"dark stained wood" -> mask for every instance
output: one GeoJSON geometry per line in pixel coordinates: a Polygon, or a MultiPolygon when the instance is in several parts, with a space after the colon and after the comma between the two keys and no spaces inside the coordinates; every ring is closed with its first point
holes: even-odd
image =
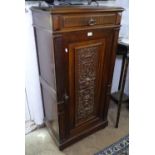
{"type": "Polygon", "coordinates": [[[116,22],[116,24],[120,25],[121,21],[122,13],[117,13],[116,22]]]}
{"type": "Polygon", "coordinates": [[[106,76],[105,82],[109,83],[106,85],[105,83],[106,88],[105,97],[103,94],[104,99],[106,103],[104,107],[103,114],[103,118],[106,119],[107,119],[107,116],[108,110],[107,110],[109,106],[110,96],[111,88],[112,84],[112,80],[114,67],[116,55],[117,42],[118,42],[119,29],[114,29],[113,36],[113,41],[112,39],[113,44],[111,44],[112,46],[111,45],[111,50],[109,51],[112,51],[108,53],[109,55],[108,61],[109,59],[109,61],[106,73],[107,73],[106,76]]]}
{"type": "Polygon", "coordinates": [[[68,146],[80,140],[93,133],[99,130],[104,128],[108,125],[108,121],[107,121],[102,122],[104,121],[101,122],[96,125],[91,124],[94,125],[90,127],[90,125],[87,129],[86,131],[86,129],[81,131],[80,133],[67,139],[66,140],[65,142],[59,145],[59,149],[62,150],[68,146]]]}
{"type": "Polygon", "coordinates": [[[102,73],[104,77],[104,69],[103,71],[105,56],[105,50],[106,40],[104,37],[103,39],[97,40],[85,41],[80,43],[70,44],[69,52],[70,64],[69,63],[70,71],[70,75],[69,79],[73,79],[70,82],[70,89],[71,95],[70,93],[71,98],[70,107],[71,111],[70,114],[72,114],[70,117],[72,124],[74,123],[74,128],[79,126],[83,124],[83,123],[87,124],[91,123],[94,119],[98,118],[99,109],[99,105],[104,103],[104,101],[100,100],[100,95],[102,91],[100,87],[102,83],[102,73]]]}
{"type": "Polygon", "coordinates": [[[54,21],[53,25],[53,29],[54,31],[62,29],[61,28],[61,23],[60,18],[62,18],[58,15],[53,15],[52,17],[52,21],[54,21]]]}
{"type": "Polygon", "coordinates": [[[115,57],[115,53],[120,25],[122,8],[116,7],[62,7],[42,8],[32,7],[33,23],[35,32],[36,44],[40,77],[40,81],[45,112],[46,123],[51,135],[55,137],[57,143],[60,149],[64,149],[66,147],[92,133],[108,125],[107,116],[112,79],[115,57]]]}
{"type": "MultiPolygon", "coordinates": [[[[62,24],[62,25],[61,29],[70,28],[89,26],[104,25],[110,25],[115,24],[116,18],[116,14],[114,13],[109,14],[111,13],[107,14],[106,13],[98,14],[92,14],[88,13],[90,14],[80,14],[76,15],[78,14],[68,15],[63,15],[59,16],[59,19],[62,24]]],[[[55,22],[54,23],[55,25],[55,22]]]]}

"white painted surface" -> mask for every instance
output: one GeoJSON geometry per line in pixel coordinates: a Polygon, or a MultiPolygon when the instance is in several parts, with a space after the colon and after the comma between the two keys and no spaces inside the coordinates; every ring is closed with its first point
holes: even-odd
{"type": "MultiPolygon", "coordinates": [[[[25,20],[26,29],[25,34],[26,32],[26,57],[25,55],[26,61],[26,85],[27,97],[29,106],[30,116],[31,114],[31,119],[35,121],[36,124],[41,124],[43,121],[43,110],[41,96],[39,80],[38,69],[37,65],[36,52],[34,39],[34,35],[32,25],[32,20],[31,11],[28,9],[32,6],[34,6],[38,5],[38,2],[31,2],[27,3],[26,1],[26,6],[25,4],[26,10],[29,12],[25,13],[26,18],[25,16],[26,22],[25,20]]],[[[120,32],[120,36],[122,37],[128,38],[128,0],[115,0],[117,1],[101,2],[100,3],[100,4],[105,5],[109,5],[109,6],[113,5],[117,6],[121,6],[125,8],[125,11],[123,12],[122,21],[122,26],[120,32]]],[[[120,73],[121,65],[121,59],[117,58],[116,61],[114,75],[113,79],[112,92],[117,90],[120,73]]],[[[125,88],[125,91],[128,95],[128,77],[127,75],[127,80],[125,88]]]]}

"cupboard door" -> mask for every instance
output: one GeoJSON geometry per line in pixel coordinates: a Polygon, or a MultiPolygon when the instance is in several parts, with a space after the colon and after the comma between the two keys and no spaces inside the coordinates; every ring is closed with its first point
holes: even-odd
{"type": "Polygon", "coordinates": [[[94,120],[98,120],[101,119],[99,114],[100,110],[100,104],[103,104],[101,98],[101,88],[102,82],[103,70],[105,55],[106,48],[105,43],[106,43],[106,39],[99,39],[95,40],[87,41],[77,43],[73,43],[69,45],[69,91],[70,101],[69,105],[70,109],[70,120],[71,128],[75,128],[88,123],[88,124],[94,120]]]}

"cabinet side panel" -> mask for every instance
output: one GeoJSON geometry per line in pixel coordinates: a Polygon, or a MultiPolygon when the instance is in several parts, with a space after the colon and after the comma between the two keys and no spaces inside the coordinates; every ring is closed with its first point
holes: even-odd
{"type": "Polygon", "coordinates": [[[42,93],[42,97],[44,108],[44,110],[45,120],[48,127],[55,136],[58,142],[59,138],[59,127],[58,123],[57,96],[56,90],[55,73],[55,63],[53,51],[53,45],[52,34],[47,31],[41,30],[43,29],[34,28],[36,44],[37,53],[38,59],[39,70],[41,89],[42,93]]]}
{"type": "Polygon", "coordinates": [[[47,31],[43,31],[39,29],[36,29],[36,33],[37,49],[38,53],[39,69],[40,75],[50,86],[51,87],[56,91],[55,74],[55,66],[53,53],[52,46],[52,38],[51,34],[47,31]]]}
{"type": "Polygon", "coordinates": [[[51,30],[52,24],[51,15],[46,12],[39,12],[32,10],[33,21],[33,25],[47,30],[51,30]]]}
{"type": "Polygon", "coordinates": [[[45,117],[46,121],[47,121],[50,128],[58,140],[59,138],[59,132],[58,117],[56,99],[52,97],[51,92],[46,89],[46,87],[42,86],[42,92],[43,98],[42,96],[44,105],[45,117]]]}

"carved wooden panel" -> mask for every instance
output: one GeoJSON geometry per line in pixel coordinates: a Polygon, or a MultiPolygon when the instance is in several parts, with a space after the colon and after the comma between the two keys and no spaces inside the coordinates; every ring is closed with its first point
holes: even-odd
{"type": "MultiPolygon", "coordinates": [[[[102,80],[104,76],[104,64],[106,48],[106,38],[102,39],[98,39],[89,41],[85,41],[77,43],[73,43],[69,45],[69,79],[70,77],[69,84],[69,94],[70,100],[69,98],[70,106],[70,128],[72,129],[76,127],[78,128],[80,126],[84,124],[86,124],[95,120],[99,119],[100,107],[103,103],[100,97],[102,94],[102,89],[101,91],[102,84],[102,80]]],[[[77,131],[73,131],[73,133],[75,132],[79,132],[77,131]]]]}
{"type": "Polygon", "coordinates": [[[98,93],[97,88],[99,81],[98,77],[97,73],[98,74],[100,69],[99,62],[100,56],[101,58],[101,53],[99,52],[103,52],[104,54],[104,51],[101,51],[101,46],[104,44],[100,42],[96,43],[93,43],[86,46],[77,46],[75,49],[74,63],[75,67],[75,89],[75,123],[77,124],[85,121],[95,116],[97,103],[97,93],[98,93]]]}
{"type": "Polygon", "coordinates": [[[78,73],[78,77],[77,77],[75,82],[76,84],[76,100],[77,106],[76,121],[86,118],[92,114],[94,110],[95,94],[96,73],[98,58],[98,47],[96,46],[93,47],[87,47],[79,49],[76,50],[75,63],[75,73],[78,73]]]}

